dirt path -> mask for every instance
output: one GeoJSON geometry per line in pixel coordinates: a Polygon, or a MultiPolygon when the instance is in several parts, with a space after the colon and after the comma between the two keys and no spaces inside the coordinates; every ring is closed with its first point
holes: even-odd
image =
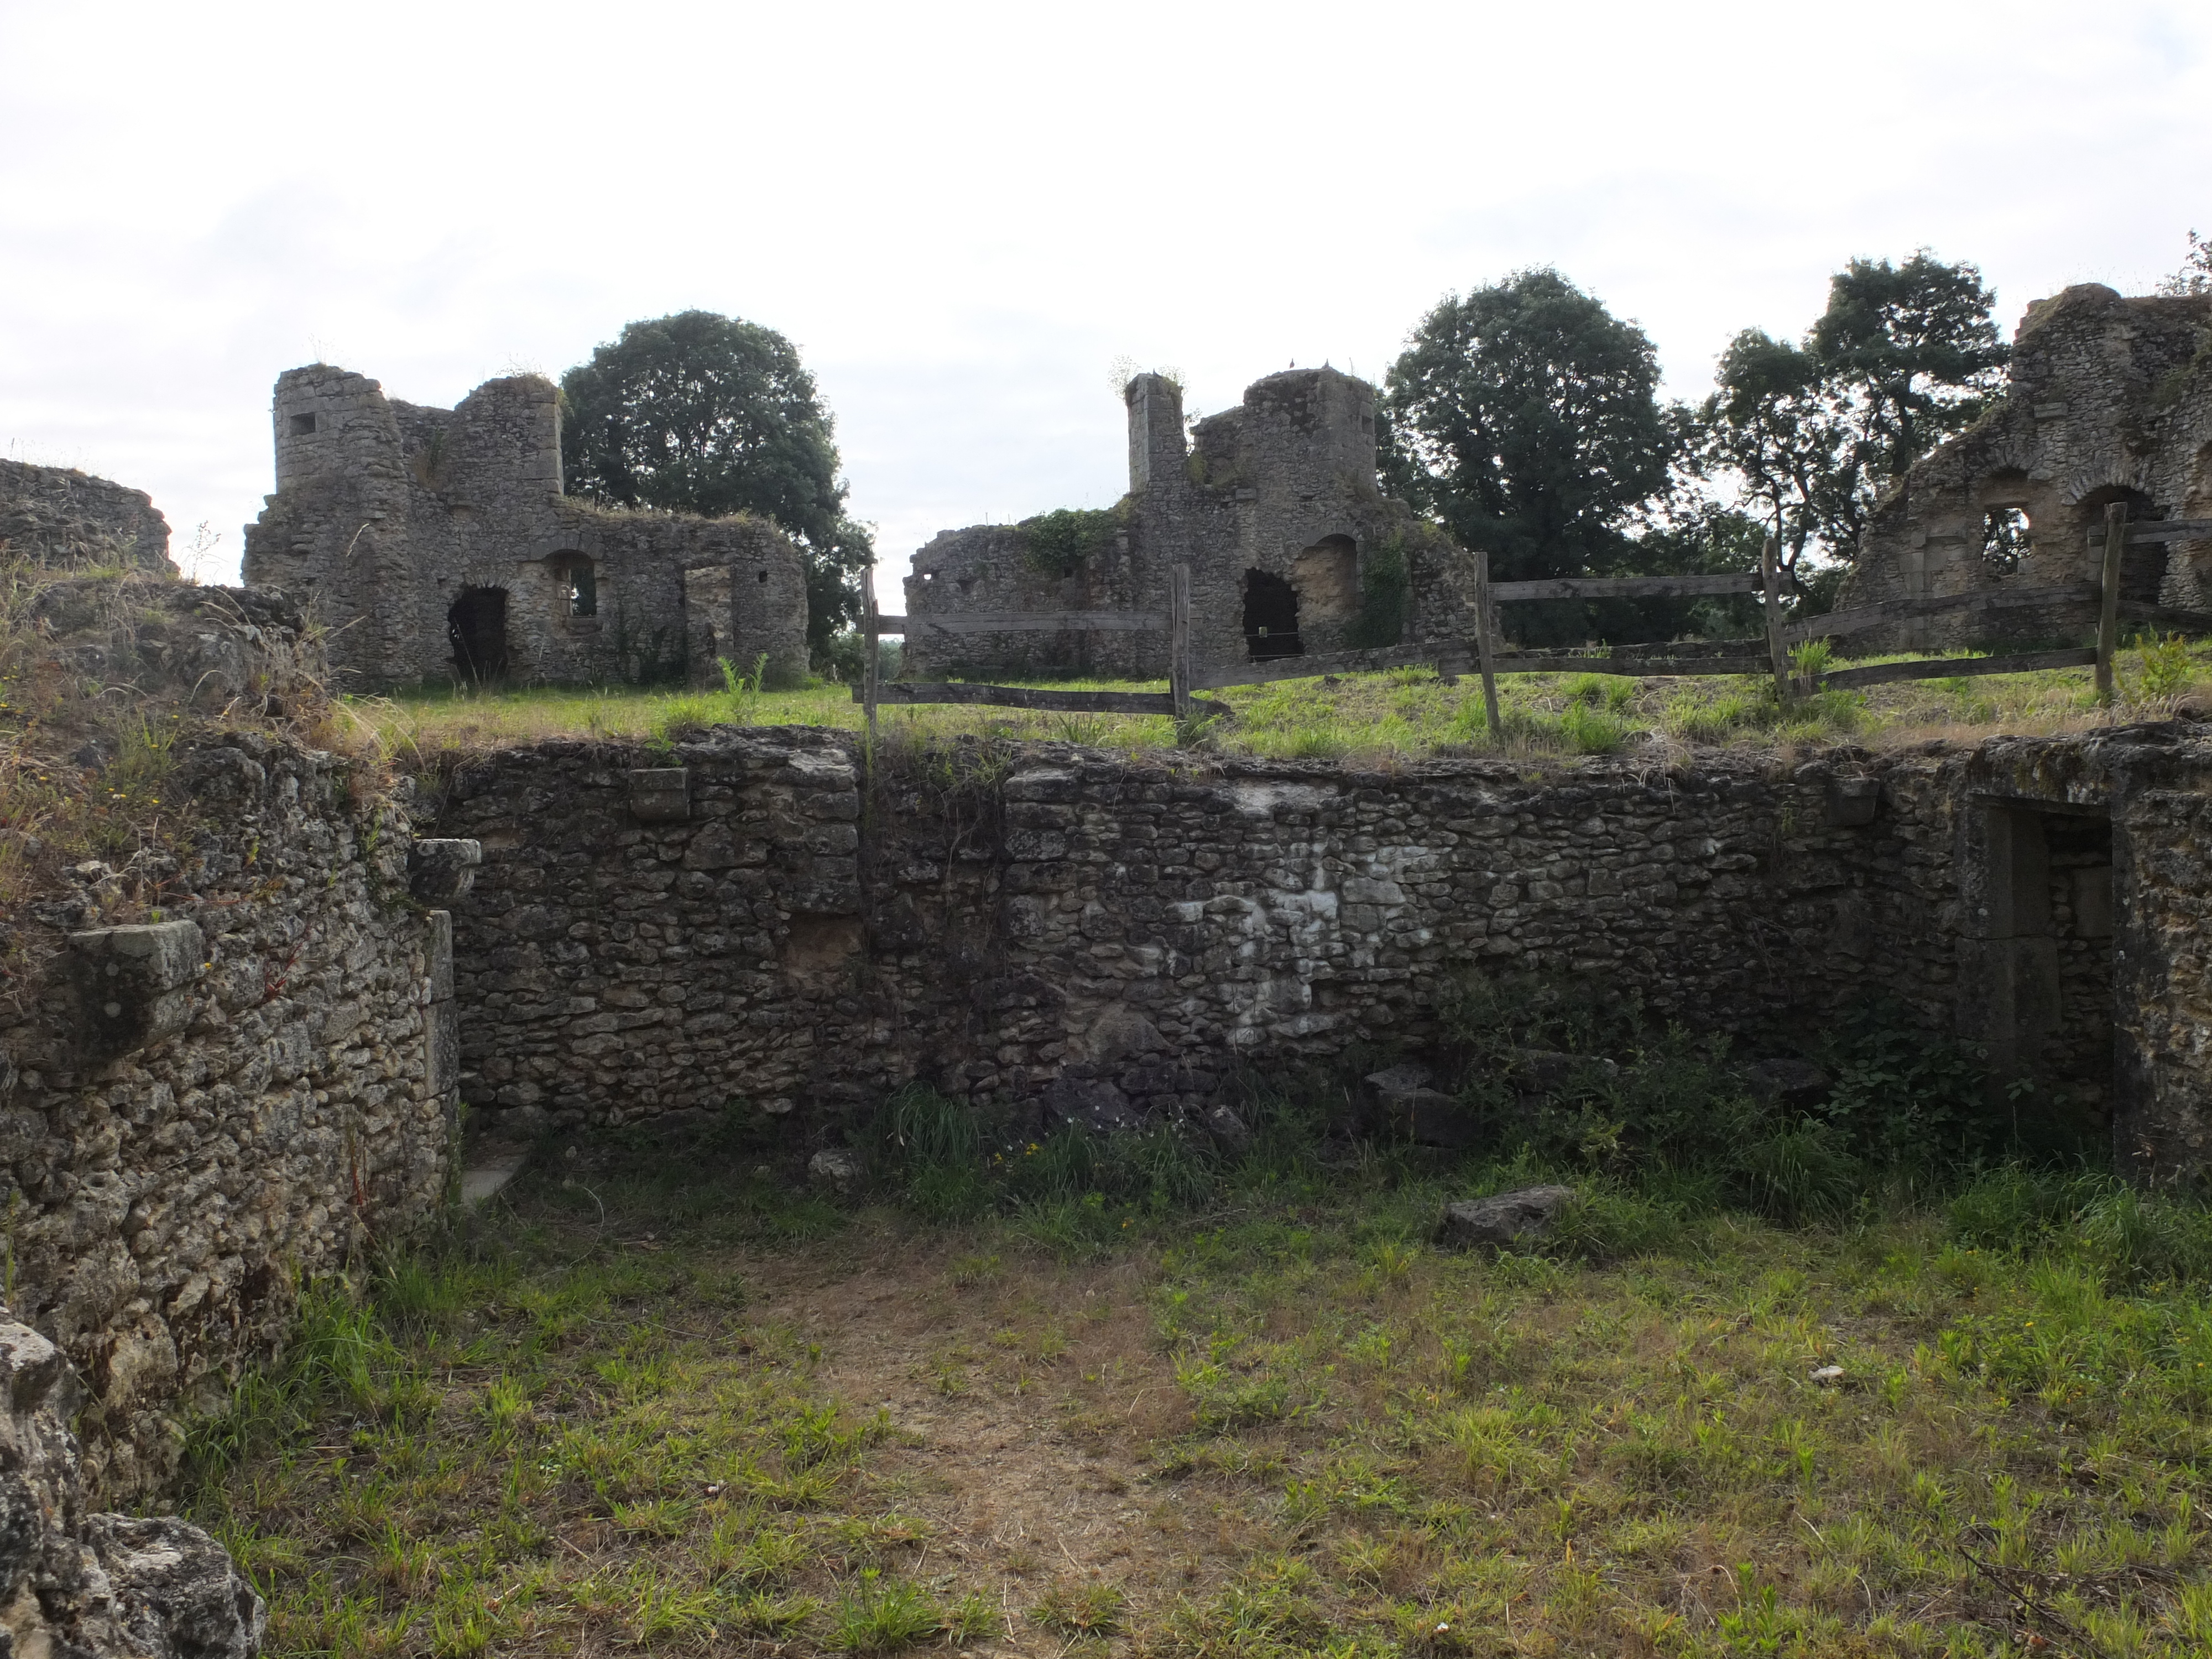
{"type": "Polygon", "coordinates": [[[931,1540],[911,1570],[917,1577],[951,1572],[966,1586],[995,1587],[1004,1613],[1002,1634],[971,1650],[1050,1654],[1065,1644],[1025,1616],[1050,1586],[1104,1581],[1121,1588],[1134,1616],[1212,1579],[1247,1528],[1184,1484],[1155,1480],[1149,1451],[1189,1425],[1189,1409],[1142,1299],[1147,1265],[1129,1260],[1000,1277],[994,1263],[902,1240],[830,1260],[762,1254],[745,1264],[750,1312],[823,1346],[820,1380],[860,1417],[879,1407],[891,1424],[890,1443],[869,1458],[872,1490],[890,1507],[928,1522],[931,1540]]]}

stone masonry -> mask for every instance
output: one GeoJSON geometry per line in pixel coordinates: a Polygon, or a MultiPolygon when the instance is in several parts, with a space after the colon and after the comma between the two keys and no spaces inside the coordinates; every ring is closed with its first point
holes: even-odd
{"type": "Polygon", "coordinates": [[[1749,1048],[1791,1053],[1851,1001],[1887,996],[1916,1023],[1987,1043],[1999,1067],[2068,1089],[2110,1121],[2133,1168],[2159,1178],[2203,1167],[2212,1008],[2194,921],[2212,886],[2201,824],[2212,749],[2168,726],[2093,739],[2017,740],[1881,757],[1847,750],[1796,768],[1733,757],[1668,773],[1596,762],[1535,779],[1495,763],[1440,762],[1388,775],[1291,763],[1143,763],[1053,744],[884,761],[865,787],[848,741],[824,732],[720,731],[664,757],[611,744],[556,744],[502,752],[463,769],[435,810],[441,831],[483,842],[486,864],[455,919],[465,1095],[497,1123],[526,1132],[732,1109],[792,1121],[794,1133],[830,1138],[905,1079],[1107,1126],[1204,1109],[1230,1064],[1326,1060],[1355,1044],[1415,1049],[1433,1036],[1436,994],[1466,966],[1597,974],[1663,1018],[1739,1032],[1749,1048]]]}
{"type": "MultiPolygon", "coordinates": [[[[2100,579],[2104,514],[2108,503],[2124,503],[2130,520],[2212,519],[2212,297],[2124,298],[2104,286],[2087,283],[2030,306],[2016,335],[2008,393],[1978,424],[1917,463],[1872,514],[1840,607],[1966,593],[2094,583],[2100,579]]],[[[2074,602],[1925,617],[1853,636],[1855,652],[2033,641],[2084,641],[2094,633],[2097,604],[2089,597],[2074,602]]],[[[2122,599],[2132,605],[2212,611],[2212,537],[2179,543],[2130,546],[2123,557],[2122,599]]]]}
{"type": "Polygon", "coordinates": [[[1200,421],[1187,438],[1179,386],[1161,374],[1138,374],[1127,386],[1130,482],[1113,538],[1069,575],[1035,568],[1019,526],[979,526],[943,532],[915,554],[906,585],[906,675],[916,678],[951,672],[1071,671],[1146,678],[1166,674],[1169,643],[1164,632],[1036,629],[981,634],[931,630],[928,620],[977,612],[1166,611],[1170,568],[1184,562],[1192,569],[1192,653],[1202,668],[1272,657],[1463,636],[1473,578],[1465,555],[1411,509],[1382,495],[1376,479],[1375,389],[1331,368],[1277,373],[1251,385],[1238,406],[1200,421]],[[1377,585],[1404,594],[1395,617],[1374,616],[1377,585]],[[1383,638],[1354,637],[1365,611],[1368,629],[1387,621],[1383,638]]]}
{"type": "Polygon", "coordinates": [[[121,883],[106,864],[78,866],[71,892],[39,906],[37,929],[63,944],[35,985],[0,1007],[0,1165],[17,1310],[69,1354],[89,1390],[81,1419],[88,1481],[112,1502],[158,1492],[174,1472],[183,1419],[217,1407],[241,1366],[271,1352],[286,1332],[299,1280],[337,1269],[371,1239],[402,1237],[438,1209],[455,1103],[450,921],[409,894],[410,824],[403,799],[357,795],[352,769],[328,755],[243,731],[194,745],[180,757],[167,786],[221,820],[176,860],[156,921],[110,924],[121,883]]]}
{"type": "Polygon", "coordinates": [[[592,683],[687,678],[695,684],[720,684],[719,658],[746,673],[764,664],[770,684],[793,684],[806,672],[805,570],[799,552],[781,532],[763,520],[606,509],[562,495],[558,388],[535,374],[487,381],[450,411],[386,398],[377,381],[320,363],[284,373],[274,398],[276,491],[245,538],[245,580],[281,586],[312,607],[330,629],[329,653],[344,690],[379,689],[435,680],[592,683]]]}
{"type": "Polygon", "coordinates": [[[0,553],[56,568],[114,563],[170,574],[177,574],[169,556],[169,526],[147,494],[71,469],[44,467],[0,459],[0,553]]]}

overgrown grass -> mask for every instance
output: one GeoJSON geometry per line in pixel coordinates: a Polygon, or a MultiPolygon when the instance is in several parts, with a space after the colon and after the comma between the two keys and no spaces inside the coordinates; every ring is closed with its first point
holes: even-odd
{"type": "Polygon", "coordinates": [[[1470,982],[1455,1015],[1460,1060],[1444,1078],[1482,1128],[1464,1154],[1410,1144],[1337,1075],[1242,1082],[1234,1147],[1191,1130],[1095,1137],[907,1091],[860,1137],[868,1188],[832,1205],[742,1109],[696,1145],[624,1137],[551,1147],[493,1221],[311,1299],[287,1370],[256,1381],[194,1441],[197,1505],[275,1601],[275,1651],[338,1654],[714,1650],[875,1653],[1048,1638],[1154,1655],[1808,1655],[2200,1654],[2212,1640],[2203,1449],[2212,1431],[2212,1213],[2191,1200],[2136,1193],[2046,1143],[2032,1159],[1966,1052],[1910,1035],[1870,1011],[1823,1052],[1836,1085],[1825,1106],[1760,1105],[1718,1048],[1643,1029],[1633,1011],[1563,985],[1470,982]],[[1541,1180],[1564,1181],[1577,1198],[1555,1232],[1523,1251],[1456,1255],[1431,1238],[1443,1202],[1541,1180]]]}
{"type": "MultiPolygon", "coordinates": [[[[881,1653],[999,1640],[1126,1641],[1135,1654],[2013,1654],[2034,1636],[2058,1652],[2185,1656],[2212,1643],[2201,1451],[2212,1420],[2212,1323],[2203,1302],[2212,1226],[2195,1206],[2126,1194],[2105,1177],[1999,1167],[1942,1204],[1863,1207],[1848,1219],[1784,1228],[1725,1204],[1528,1158],[1451,1159],[1331,1136],[1320,1104],[1282,1095],[1249,1154],[1208,1158],[1180,1199],[1156,1147],[1013,1148],[1022,1198],[952,1224],[887,1169],[886,1206],[831,1211],[746,1161],[592,1147],[535,1181],[499,1224],[314,1304],[292,1368],[198,1446],[197,1507],[274,1600],[274,1653],[562,1653],[607,1650],[881,1653]],[[921,1427],[949,1407],[1036,1449],[1030,1482],[1062,1483],[1079,1465],[1129,1469],[1109,1534],[995,1532],[974,1507],[1006,1474],[965,1435],[921,1427]],[[1439,1252],[1427,1236],[1443,1200],[1564,1173],[1583,1195],[1577,1221],[1543,1249],[1487,1256],[1439,1252]],[[861,1285],[914,1305],[936,1358],[870,1370],[884,1316],[848,1322],[861,1285]]],[[[943,1158],[1007,1155],[945,1120],[907,1111],[908,1148],[943,1158]]]]}
{"type": "MultiPolygon", "coordinates": [[[[1179,735],[1225,752],[1297,759],[1412,760],[1438,753],[1564,757],[1716,746],[1810,745],[1844,737],[1878,747],[1946,736],[1969,740],[1996,732],[2057,732],[2124,719],[2159,718],[2212,697],[2212,669],[2203,645],[2151,640],[2122,656],[2116,707],[2098,704],[2088,669],[1918,682],[1778,698],[1770,679],[1692,676],[1641,681],[1589,673],[1509,677],[1500,682],[1503,735],[1488,732],[1479,682],[1471,676],[1448,685],[1426,668],[1278,683],[1206,694],[1231,708],[1234,718],[1179,735]]],[[[863,715],[846,686],[819,685],[799,690],[642,691],[635,690],[464,691],[441,689],[349,702],[350,716],[390,754],[422,762],[446,753],[562,734],[663,741],[697,726],[725,723],[860,728],[863,715]]],[[[1056,739],[1139,751],[1176,745],[1179,736],[1167,718],[1051,714],[945,705],[883,710],[882,728],[915,739],[977,733],[1020,739],[1056,739]]],[[[1054,681],[1056,689],[1165,689],[1164,683],[1054,681]]]]}

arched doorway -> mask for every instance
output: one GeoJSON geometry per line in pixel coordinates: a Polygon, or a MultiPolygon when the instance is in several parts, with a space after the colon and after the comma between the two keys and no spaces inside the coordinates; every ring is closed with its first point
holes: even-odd
{"type": "Polygon", "coordinates": [[[465,683],[486,683],[503,678],[507,671],[507,591],[493,587],[465,588],[448,610],[448,633],[455,672],[465,683]]]}
{"type": "Polygon", "coordinates": [[[1298,634],[1298,597],[1290,581],[1252,568],[1245,574],[1243,623],[1250,659],[1260,660],[1303,654],[1303,645],[1298,634]]]}

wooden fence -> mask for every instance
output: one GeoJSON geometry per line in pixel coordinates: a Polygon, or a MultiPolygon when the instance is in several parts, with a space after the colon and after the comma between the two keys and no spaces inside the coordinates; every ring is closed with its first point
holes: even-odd
{"type": "Polygon", "coordinates": [[[1759,571],[1735,574],[1616,578],[1556,578],[1492,584],[1486,552],[1475,551],[1474,637],[1411,646],[1288,657],[1198,670],[1191,658],[1188,567],[1173,566],[1166,611],[1002,612],[911,617],[878,614],[871,573],[864,573],[864,674],[853,698],[865,705],[871,732],[880,705],[972,704],[1050,711],[1164,715],[1179,719],[1227,713],[1224,705],[1197,700],[1197,691],[1431,664],[1448,682],[1472,668],[1480,673],[1489,729],[1502,725],[1495,679],[1501,674],[1577,672],[1639,678],[1740,673],[1771,674],[1779,696],[1790,695],[1791,648],[1816,639],[1845,637],[1887,624],[1931,616],[1992,612],[2020,607],[2099,602],[2100,624],[2096,646],[1992,656],[1955,657],[1828,670],[1817,676],[1822,688],[2094,665],[2099,696],[2109,698],[2121,619],[2212,633],[2212,615],[2123,601],[2119,595],[2121,552],[2124,545],[2212,538],[2212,520],[2125,523],[2124,505],[2114,504],[2106,516],[2100,581],[1893,601],[1785,623],[1777,542],[1766,540],[1759,571]],[[1033,631],[1167,633],[1170,689],[1167,693],[1079,691],[962,683],[879,682],[878,641],[925,630],[951,635],[1033,631]],[[1654,645],[1606,652],[1504,652],[1492,621],[1498,605],[1543,600],[1738,596],[1759,598],[1766,623],[1762,639],[1721,641],[1696,654],[1654,645]]]}

